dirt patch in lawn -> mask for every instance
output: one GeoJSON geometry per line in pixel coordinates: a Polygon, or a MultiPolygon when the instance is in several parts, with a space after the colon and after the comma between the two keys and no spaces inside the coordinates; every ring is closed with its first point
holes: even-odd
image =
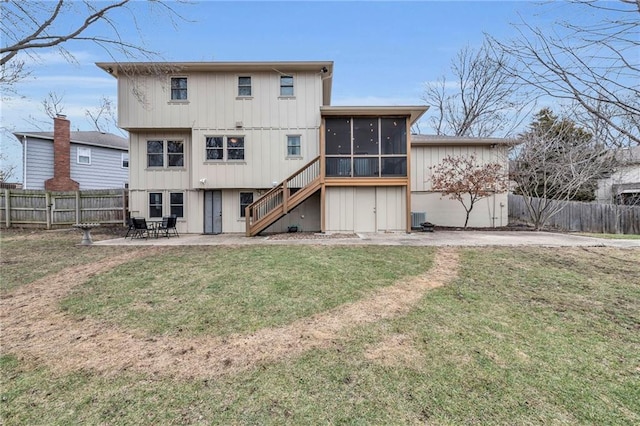
{"type": "MultiPolygon", "coordinates": [[[[372,296],[296,322],[283,327],[264,329],[252,334],[221,337],[184,338],[164,336],[147,336],[88,318],[78,319],[58,310],[58,302],[73,288],[92,276],[101,273],[133,259],[156,253],[163,249],[155,247],[136,252],[128,253],[89,265],[70,268],[20,288],[4,296],[1,301],[0,322],[3,328],[0,341],[3,353],[12,353],[24,360],[46,365],[54,371],[62,373],[86,369],[107,375],[129,370],[154,375],[187,378],[209,378],[232,374],[266,363],[297,356],[310,349],[337,346],[344,337],[342,332],[352,327],[408,313],[428,290],[444,285],[456,277],[458,266],[458,252],[453,248],[442,248],[437,251],[433,268],[420,276],[405,280],[375,292],[372,296]]],[[[385,359],[385,363],[401,362],[405,354],[396,352],[398,360],[385,359]]],[[[376,357],[374,349],[369,356],[376,357]]],[[[389,341],[396,346],[401,343],[389,341]]]]}

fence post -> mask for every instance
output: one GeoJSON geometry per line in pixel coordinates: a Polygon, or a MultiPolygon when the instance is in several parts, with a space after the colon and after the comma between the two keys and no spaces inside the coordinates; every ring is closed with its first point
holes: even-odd
{"type": "Polygon", "coordinates": [[[46,211],[45,209],[46,223],[46,229],[49,230],[51,229],[52,220],[53,212],[53,205],[51,201],[51,193],[47,191],[45,194],[45,205],[46,211]]]}
{"type": "Polygon", "coordinates": [[[78,190],[75,195],[76,195],[76,210],[75,214],[76,218],[76,224],[82,223],[81,222],[81,202],[80,191],[78,190]]]}
{"type": "Polygon", "coordinates": [[[4,191],[5,193],[5,224],[6,228],[9,228],[11,224],[10,215],[11,211],[10,206],[10,197],[11,191],[7,188],[6,187],[4,191]]]}

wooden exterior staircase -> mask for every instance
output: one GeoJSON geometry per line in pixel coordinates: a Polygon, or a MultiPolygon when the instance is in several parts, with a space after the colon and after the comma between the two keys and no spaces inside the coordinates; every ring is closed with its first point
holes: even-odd
{"type": "Polygon", "coordinates": [[[253,203],[247,206],[245,210],[246,224],[246,236],[255,236],[289,212],[316,192],[322,185],[320,162],[320,156],[318,156],[303,167],[266,193],[253,203]]]}

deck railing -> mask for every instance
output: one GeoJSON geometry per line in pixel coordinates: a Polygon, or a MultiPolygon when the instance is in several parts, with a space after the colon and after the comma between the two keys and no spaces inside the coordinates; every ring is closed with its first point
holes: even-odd
{"type": "Polygon", "coordinates": [[[247,236],[254,236],[301,203],[318,189],[320,184],[320,157],[318,156],[279,184],[270,190],[253,203],[246,207],[245,213],[246,221],[246,232],[247,236]]]}

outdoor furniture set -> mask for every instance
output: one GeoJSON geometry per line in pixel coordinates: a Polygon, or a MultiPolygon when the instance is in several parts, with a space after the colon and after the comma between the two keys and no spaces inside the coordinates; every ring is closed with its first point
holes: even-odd
{"type": "Polygon", "coordinates": [[[129,228],[125,237],[138,238],[157,238],[161,236],[169,237],[174,235],[179,237],[176,227],[177,218],[174,214],[170,216],[164,216],[162,220],[154,221],[148,221],[144,218],[140,217],[132,217],[129,221],[129,228]]]}

